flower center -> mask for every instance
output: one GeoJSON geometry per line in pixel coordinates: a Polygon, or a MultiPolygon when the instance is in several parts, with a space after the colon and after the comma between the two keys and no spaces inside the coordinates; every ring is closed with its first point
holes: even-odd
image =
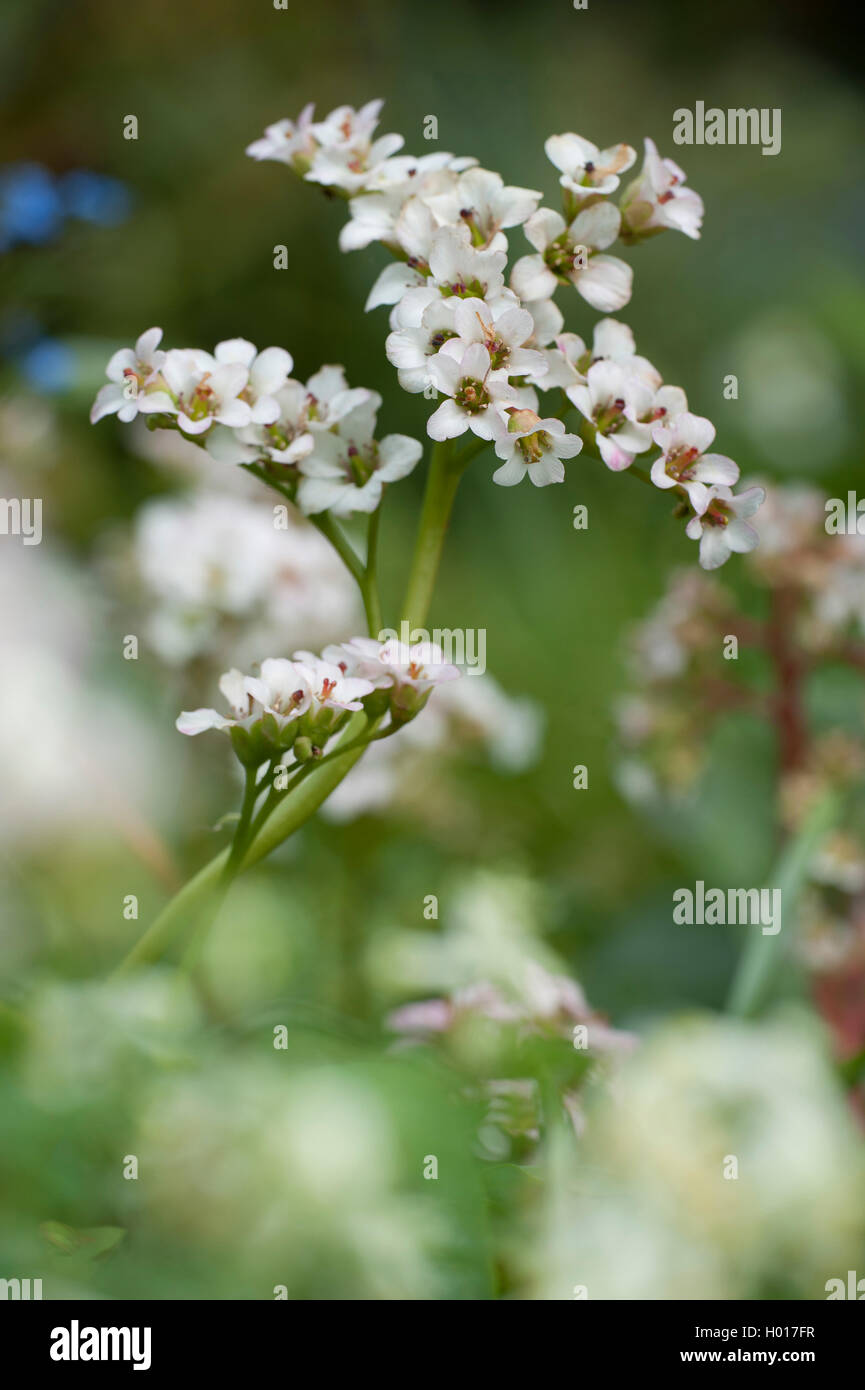
{"type": "Polygon", "coordinates": [[[484,409],[490,402],[490,398],[482,382],[468,377],[461,379],[454,398],[459,406],[470,413],[477,413],[484,409]]]}
{"type": "Polygon", "coordinates": [[[604,435],[614,434],[624,422],[624,413],[627,403],[621,398],[617,398],[599,409],[594,417],[597,430],[604,435]]]}
{"type": "Polygon", "coordinates": [[[452,297],[485,299],[487,288],[477,277],[470,279],[460,276],[455,280],[440,286],[440,294],[446,298],[452,297]]]}
{"type": "Polygon", "coordinates": [[[518,447],[523,456],[524,462],[529,465],[539,462],[549,447],[549,435],[544,431],[538,431],[532,434],[522,437],[517,441],[518,447]]]}
{"type": "Polygon", "coordinates": [[[665,471],[669,476],[678,480],[687,480],[693,476],[693,465],[700,455],[696,447],[692,446],[687,448],[682,447],[670,453],[665,460],[665,471]]]}
{"type": "Polygon", "coordinates": [[[378,452],[376,443],[372,442],[365,451],[361,451],[354,445],[350,445],[347,452],[346,471],[347,480],[354,483],[358,487],[362,487],[370,478],[374,472],[377,464],[378,452]]]}

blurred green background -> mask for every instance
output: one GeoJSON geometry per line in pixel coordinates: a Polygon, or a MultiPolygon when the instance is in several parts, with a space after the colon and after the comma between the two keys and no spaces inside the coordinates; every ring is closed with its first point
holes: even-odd
{"type": "MultiPolygon", "coordinates": [[[[383,350],[387,313],[362,314],[366,292],[387,256],[379,247],[344,257],[335,243],[346,210],[275,163],[255,164],[243,151],[269,124],[315,100],[317,112],[385,97],[381,130],[404,133],[407,151],[424,153],[423,118],[437,115],[440,148],[475,156],[510,182],[557,192],[542,144],[549,133],[574,129],[601,145],[653,136],[663,154],[677,158],[707,206],[701,242],[669,233],[625,254],[635,270],[634,298],[622,313],[643,352],[718,426],[717,448],[738,460],[744,477],[805,478],[841,497],[861,476],[861,429],[855,415],[865,382],[865,277],[861,259],[863,98],[838,10],[801,4],[651,5],[592,0],[585,12],[555,3],[294,3],[282,12],[263,0],[150,0],[145,6],[5,0],[0,18],[4,106],[0,164],[29,160],[57,174],[82,167],[122,182],[132,202],[120,226],[71,222],[41,246],[17,246],[2,257],[2,405],[14,404],[18,431],[0,456],[4,489],[44,497],[45,544],[21,553],[31,574],[49,551],[91,578],[87,601],[98,620],[87,668],[149,730],[162,780],[150,827],[170,846],[182,879],[224,842],[214,823],[237,801],[227,745],[212,737],[183,741],[172,724],[190,689],[151,660],[121,661],[121,639],[134,621],[104,559],[143,501],[174,487],[170,473],[135,455],[116,420],[91,428],[86,416],[109,353],[159,323],[167,345],[205,345],[236,335],[288,347],[303,380],[323,362],[343,362],[350,382],[383,393],[382,426],[423,437],[426,402],[400,392],[383,350]],[[757,147],[673,147],[673,112],[703,99],[707,106],[781,108],[783,151],[765,158],[757,147]],[[56,389],[23,370],[16,343],[34,332],[66,354],[56,389]],[[20,417],[42,420],[32,443],[21,444],[20,417]],[[290,270],[273,270],[274,245],[288,246],[290,270]],[[723,399],[723,378],[738,376],[739,400],[723,399]],[[139,139],[123,140],[126,115],[138,117],[139,139]]],[[[529,771],[503,778],[477,759],[449,772],[418,815],[363,817],[344,826],[317,822],[239,888],[220,928],[222,1005],[232,1019],[283,1020],[287,999],[303,1024],[293,1046],[314,1056],[371,1033],[400,993],[361,962],[396,930],[438,931],[421,913],[424,895],[439,894],[441,909],[477,869],[532,882],[531,919],[598,1008],[626,1027],[685,1006],[722,1004],[740,943],[734,931],[683,938],[670,919],[670,892],[679,883],[762,883],[775,857],[772,738],[763,726],[738,716],[720,727],[700,808],[685,836],[630,809],[614,786],[611,754],[614,704],[624,688],[623,638],[661,594],[671,567],[696,564],[696,548],[670,520],[664,500],[587,458],[570,465],[562,488],[494,488],[486,458],[474,463],[459,499],[429,626],[487,629],[487,666],[508,692],[533,696],[546,715],[543,755],[529,771]],[[589,530],[572,529],[575,504],[589,506],[589,530]],[[588,765],[589,789],[573,790],[572,768],[588,765]]],[[[49,975],[86,980],[113,965],[166,898],[165,882],[106,829],[83,835],[73,803],[66,820],[4,853],[7,999],[14,1001],[49,975]],[[126,893],[139,895],[140,921],[124,921],[118,906],[126,893]]],[[[386,601],[396,601],[406,572],[423,480],[421,470],[387,495],[381,538],[386,601]]],[[[55,1207],[85,1224],[84,1169],[54,1190],[55,1207]]],[[[569,329],[588,336],[596,317],[576,295],[558,297],[569,329]]],[[[52,719],[51,696],[21,724],[20,740],[37,740],[52,719]]],[[[734,557],[722,578],[756,605],[734,557]]],[[[215,689],[192,683],[195,705],[214,703],[215,689]]],[[[185,1292],[207,1278],[196,1266],[185,1292]]]]}

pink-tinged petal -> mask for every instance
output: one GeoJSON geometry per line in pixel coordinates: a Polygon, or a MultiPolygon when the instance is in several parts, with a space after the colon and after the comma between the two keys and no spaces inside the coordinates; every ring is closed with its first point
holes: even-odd
{"type": "Polygon", "coordinates": [[[453,1007],[449,1001],[444,999],[431,999],[407,1005],[392,1012],[386,1019],[387,1026],[392,1032],[407,1033],[439,1033],[447,1031],[453,1020],[453,1007]]]}
{"type": "Polygon", "coordinates": [[[633,274],[632,268],[618,258],[605,255],[590,256],[586,269],[575,273],[577,290],[592,307],[601,312],[610,312],[620,309],[629,302],[632,290],[633,274]]]}
{"type": "Polygon", "coordinates": [[[614,436],[604,436],[599,433],[596,437],[597,445],[603,461],[611,471],[624,471],[633,463],[633,455],[616,444],[614,436]]]}
{"type": "Polygon", "coordinates": [[[430,417],[427,424],[427,431],[430,437],[438,442],[457,437],[465,432],[468,427],[468,417],[456,404],[452,399],[446,399],[430,417]]]}

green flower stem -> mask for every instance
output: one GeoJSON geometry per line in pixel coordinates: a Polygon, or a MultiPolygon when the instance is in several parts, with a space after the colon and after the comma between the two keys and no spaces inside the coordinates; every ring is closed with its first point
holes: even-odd
{"type": "Polygon", "coordinates": [[[308,517],[310,521],[328,540],[358,583],[362,593],[364,589],[365,573],[362,562],[342,531],[326,512],[308,517]]]}
{"type": "MultiPolygon", "coordinates": [[[[455,458],[452,442],[434,444],[409,581],[402,609],[402,617],[412,625],[423,625],[428,612],[437,575],[447,528],[459,483],[466,465],[477,449],[469,448],[459,459],[455,458]]],[[[479,441],[479,447],[484,447],[487,441],[479,441]]]]}
{"type": "Polygon", "coordinates": [[[381,509],[381,504],[370,514],[368,523],[366,564],[360,586],[366,614],[369,635],[376,638],[383,628],[383,617],[376,576],[379,526],[381,509]]]}
{"type": "MultiPolygon", "coordinates": [[[[782,920],[786,926],[788,935],[795,925],[796,906],[816,850],[824,836],[838,823],[841,815],[842,799],[834,790],[816,804],[795,837],[789,842],[782,854],[772,878],[772,886],[781,889],[782,920]]],[[[728,1012],[742,1019],[755,1015],[764,1001],[771,979],[782,959],[789,956],[787,945],[783,940],[783,932],[773,935],[765,935],[756,928],[750,928],[753,934],[748,937],[735,974],[727,1005],[728,1012]]]]}
{"type": "Polygon", "coordinates": [[[222,878],[226,885],[231,881],[241,860],[245,849],[255,804],[261,790],[261,786],[258,781],[258,768],[248,767],[245,770],[245,785],[240,814],[222,878]]]}
{"type": "MultiPolygon", "coordinates": [[[[312,515],[309,519],[319,532],[328,540],[359,586],[365,607],[370,635],[375,635],[383,628],[375,574],[375,556],[379,508],[370,517],[368,554],[365,566],[339,526],[327,513],[312,515]]],[[[243,464],[244,469],[294,505],[295,501],[294,491],[257,464],[243,464]]]]}

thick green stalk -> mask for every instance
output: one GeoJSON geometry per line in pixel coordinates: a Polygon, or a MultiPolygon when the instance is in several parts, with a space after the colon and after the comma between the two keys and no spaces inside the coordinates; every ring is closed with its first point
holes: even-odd
{"type": "Polygon", "coordinates": [[[434,445],[413,560],[401,616],[413,626],[423,624],[429,609],[437,575],[447,528],[456,494],[467,459],[454,459],[452,443],[447,441],[434,445]]]}
{"type": "Polygon", "coordinates": [[[785,957],[789,958],[789,934],[794,928],[797,903],[815,852],[824,836],[838,823],[841,811],[841,799],[836,792],[831,792],[815,805],[796,836],[789,842],[781,856],[770,885],[781,890],[782,920],[787,926],[787,940],[779,933],[775,935],[764,934],[756,928],[752,927],[734,977],[727,1005],[728,1012],[740,1018],[752,1016],[758,1012],[766,996],[771,977],[785,957]]]}

